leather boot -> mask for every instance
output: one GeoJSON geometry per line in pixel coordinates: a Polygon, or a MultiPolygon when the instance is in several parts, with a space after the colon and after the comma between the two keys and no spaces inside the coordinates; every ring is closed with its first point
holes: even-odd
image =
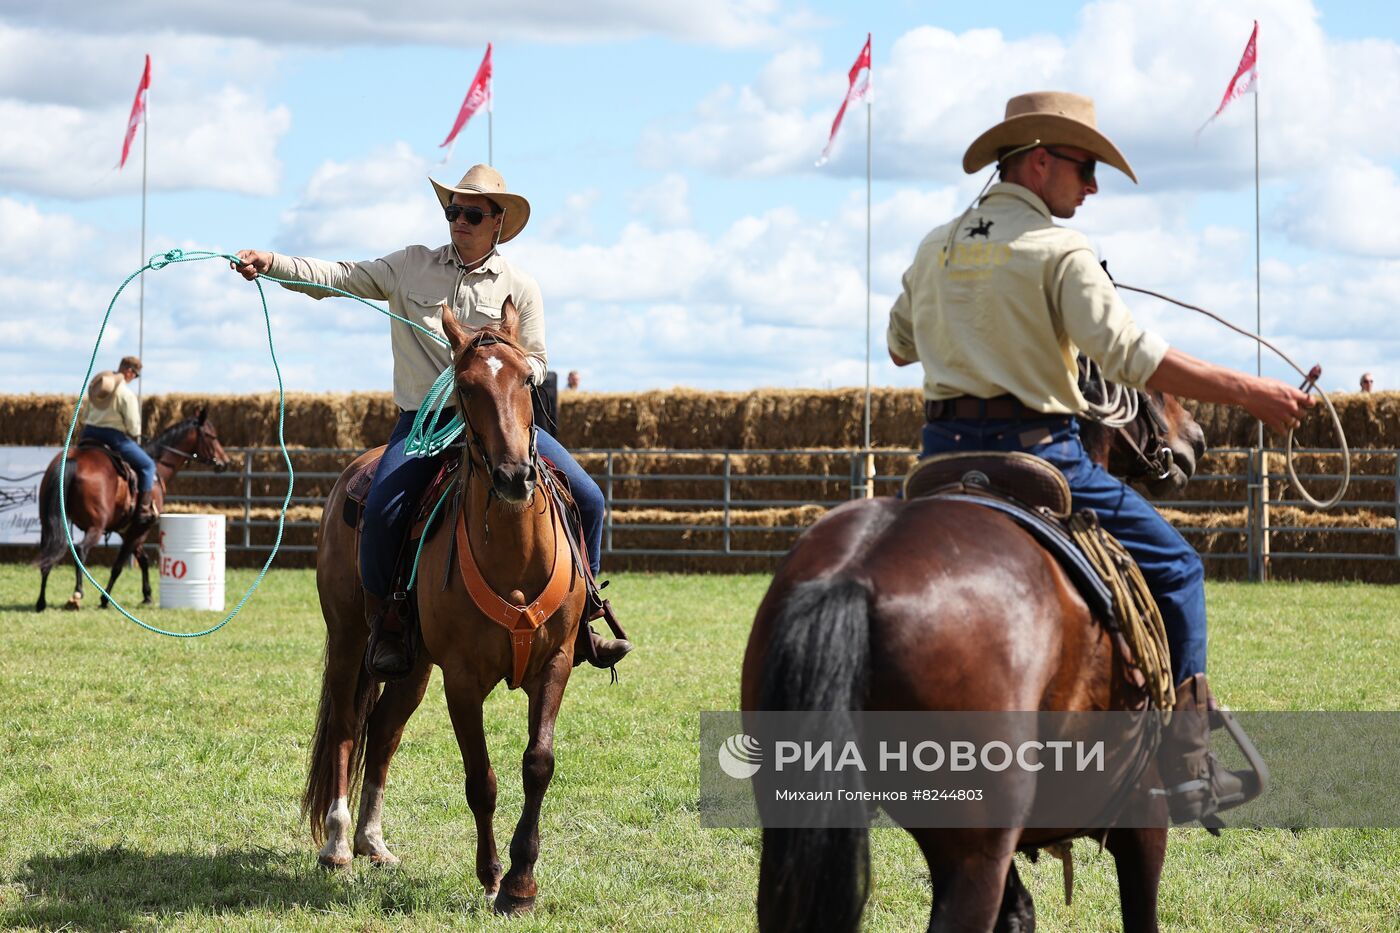
{"type": "Polygon", "coordinates": [[[1241,804],[1257,795],[1258,790],[1249,793],[1248,789],[1259,782],[1252,771],[1230,771],[1209,750],[1212,713],[1217,707],[1204,674],[1196,674],[1176,687],[1176,702],[1171,722],[1165,727],[1158,755],[1159,768],[1164,782],[1169,812],[1174,823],[1188,823],[1241,804]]]}
{"type": "Polygon", "coordinates": [[[412,663],[406,641],[406,624],[404,600],[382,599],[366,591],[365,595],[367,623],[371,629],[366,654],[366,666],[371,675],[382,680],[394,680],[408,673],[412,663]]]}
{"type": "Polygon", "coordinates": [[[579,629],[578,642],[575,649],[575,667],[585,660],[594,666],[603,669],[613,668],[620,660],[634,649],[630,641],[624,638],[606,638],[598,634],[588,623],[603,617],[611,611],[610,603],[606,600],[597,601],[590,596],[585,605],[585,618],[579,629]],[[589,641],[584,643],[585,636],[589,641]]]}
{"type": "Polygon", "coordinates": [[[148,490],[139,493],[136,509],[136,521],[142,525],[154,523],[158,517],[153,500],[153,490],[148,490]]]}

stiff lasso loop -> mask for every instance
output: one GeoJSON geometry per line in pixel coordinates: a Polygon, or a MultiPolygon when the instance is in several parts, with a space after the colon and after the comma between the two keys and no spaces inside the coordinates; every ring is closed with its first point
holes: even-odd
{"type": "Polygon", "coordinates": [[[1147,289],[1132,286],[1114,281],[1115,287],[1147,295],[1201,313],[1242,335],[1254,340],[1277,355],[1303,377],[1304,382],[1301,387],[1310,393],[1316,390],[1317,395],[1327,407],[1334,426],[1343,460],[1343,474],[1342,483],[1334,495],[1324,501],[1317,500],[1302,485],[1295,470],[1294,461],[1294,429],[1290,427],[1286,440],[1286,469],[1290,482],[1294,489],[1304,500],[1317,509],[1330,509],[1342,500],[1349,486],[1351,474],[1350,454],[1341,420],[1330,399],[1314,381],[1315,377],[1301,369],[1289,356],[1262,337],[1237,326],[1211,311],[1147,289]]]}
{"type": "Polygon", "coordinates": [[[268,341],[269,350],[278,385],[278,442],[288,473],[287,489],[279,514],[276,538],[272,549],[257,578],[226,617],[215,625],[198,632],[173,632],[150,625],[132,614],[96,580],[79,557],[72,539],[72,525],[66,512],[66,472],[74,431],[105,331],[117,300],[129,283],[148,270],[158,270],[175,263],[221,258],[236,261],[236,257],[221,253],[174,249],[151,257],[147,263],[127,277],[118,288],[106,310],[73,411],[63,450],[58,477],[59,500],[65,535],[71,555],[83,576],[128,619],[145,629],[157,634],[180,638],[202,637],[219,630],[238,614],[261,583],[278,551],[283,538],[286,510],[292,496],[294,475],[284,436],[285,414],[285,390],[275,351],[265,293],[258,283],[268,341]]]}
{"type": "MultiPolygon", "coordinates": [[[[286,513],[293,492],[294,470],[285,442],[285,389],[275,350],[266,295],[260,279],[265,278],[277,284],[319,287],[341,296],[352,298],[396,320],[409,325],[445,346],[447,341],[420,325],[357,296],[332,286],[260,275],[253,281],[259,292],[270,356],[278,384],[277,441],[288,473],[287,489],[278,516],[277,531],[271,552],[255,580],[228,615],[217,624],[196,632],[174,632],[152,626],[133,615],[99,583],[79,557],[72,538],[72,525],[67,516],[65,475],[78,418],[106,329],[117,300],[131,282],[148,270],[157,271],[176,263],[221,259],[238,266],[243,261],[231,253],[204,251],[185,251],[177,248],[150,257],[147,263],[127,277],[116,290],[105,312],[74,407],[60,463],[58,490],[65,535],[70,553],[83,576],[127,619],[153,633],[178,638],[202,637],[218,631],[237,615],[261,584],[280,548],[284,534],[286,513]]],[[[429,456],[442,450],[465,429],[460,414],[435,432],[420,428],[428,409],[432,407],[432,424],[436,424],[437,416],[451,399],[452,370],[449,366],[434,384],[415,421],[415,447],[412,456],[429,456]]]]}

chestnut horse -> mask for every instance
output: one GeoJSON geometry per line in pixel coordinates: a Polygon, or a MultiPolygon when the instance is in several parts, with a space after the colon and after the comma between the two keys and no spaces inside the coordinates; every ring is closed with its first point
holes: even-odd
{"type": "Polygon", "coordinates": [[[483,702],[498,682],[513,675],[512,638],[477,606],[463,581],[454,540],[459,523],[464,523],[470,551],[489,589],[519,607],[541,594],[550,578],[560,536],[568,534],[549,502],[534,447],[529,364],[516,339],[518,316],[509,301],[500,326],[466,331],[445,308],[442,323],[453,350],[457,410],[465,415],[468,430],[454,489],[459,505],[429,532],[422,548],[414,593],[422,643],[413,671],[379,690],[364,664],[368,633],[357,561],[357,532],[343,520],[348,478],[365,463],[381,455],[383,447],[364,453],[343,473],[330,494],[322,520],[317,565],[318,591],[328,631],[322,694],[302,811],[310,820],[323,867],[346,867],[357,854],[383,865],[399,861],[385,845],[381,823],[388,768],[407,721],[422,700],[434,663],[442,669],[447,703],[465,767],[465,796],[476,823],[476,875],[499,913],[516,913],[533,907],[541,805],[554,769],[553,729],[573,663],[575,641],[585,598],[584,580],[573,574],[563,604],[535,630],[520,683],[528,697],[529,740],[522,762],[524,807],[510,844],[511,867],[503,876],[493,829],[497,785],[484,735],[483,702]],[[352,838],[349,800],[362,780],[358,819],[352,838]]]}
{"type": "MultiPolygon", "coordinates": [[[[742,668],[742,706],[745,711],[863,709],[874,711],[1073,711],[1129,708],[1114,673],[1115,651],[1106,627],[1094,618],[1055,559],[1009,518],[978,505],[926,499],[880,498],[854,501],[834,509],[804,533],[783,561],[757,613],[742,668]]],[[[868,891],[868,836],[864,829],[768,829],[764,830],[757,905],[760,930],[857,930],[868,891]]],[[[934,896],[930,930],[1033,930],[1033,903],[1016,874],[1012,855],[1063,840],[1063,830],[906,827],[927,859],[934,896]]],[[[1198,425],[1174,398],[1142,394],[1138,421],[1116,433],[1087,421],[1083,426],[1085,447],[1103,463],[1125,451],[1139,481],[1169,487],[1188,478],[1204,446],[1198,425]]],[[[1156,901],[1167,836],[1163,828],[1111,829],[1106,836],[1118,870],[1123,921],[1128,931],[1156,931],[1156,901]]],[[[1165,825],[1165,807],[1158,798],[1151,813],[1165,825]]],[[[1152,765],[1137,786],[1145,789],[1157,776],[1152,765]]]]}
{"type": "MultiPolygon", "coordinates": [[[[104,534],[118,533],[122,543],[105,590],[109,593],[134,554],[142,574],[142,605],[150,605],[152,592],[149,577],[149,561],[144,549],[145,538],[156,523],[139,524],[135,518],[136,503],[124,476],[119,475],[109,455],[100,447],[76,446],[68,458],[63,496],[69,520],[85,532],[74,545],[84,565],[91,549],[104,534]]],[[[195,418],[186,419],[166,429],[143,447],[156,463],[157,477],[152,499],[158,513],[163,505],[166,485],[187,463],[205,464],[222,473],[229,462],[205,407],[195,418]]],[[[49,572],[68,553],[57,479],[62,454],[58,454],[48,467],[40,486],[41,534],[40,552],[34,561],[41,571],[41,589],[35,607],[37,612],[46,609],[46,589],[49,572]]],[[[63,608],[79,610],[83,596],[83,573],[76,567],[75,591],[63,608]]],[[[108,606],[108,596],[102,595],[100,608],[108,606]]]]}

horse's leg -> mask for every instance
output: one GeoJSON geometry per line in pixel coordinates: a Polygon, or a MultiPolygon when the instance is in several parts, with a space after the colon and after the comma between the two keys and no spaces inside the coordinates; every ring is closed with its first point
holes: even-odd
{"type": "Polygon", "coordinates": [[[486,743],[482,714],[482,705],[492,685],[483,685],[467,673],[444,671],[445,691],[449,711],[463,760],[465,772],[465,796],[474,818],[477,836],[476,874],[488,898],[496,898],[504,868],[498,856],[494,832],[494,815],[497,799],[497,784],[486,743]]]}
{"type": "Polygon", "coordinates": [[[326,664],[308,777],[301,810],[312,823],[313,840],[323,844],[318,856],[319,865],[326,868],[346,868],[352,861],[352,822],[348,803],[353,771],[360,765],[356,754],[365,724],[376,701],[377,687],[364,670],[363,658],[367,637],[358,600],[353,600],[346,606],[337,605],[333,596],[323,596],[322,603],[328,626],[326,664]]]}
{"type": "Polygon", "coordinates": [[[106,590],[100,599],[99,608],[105,609],[109,602],[109,594],[113,593],[116,582],[125,567],[131,560],[133,548],[133,542],[123,537],[121,547],[114,563],[106,590]]]}
{"type": "Polygon", "coordinates": [[[525,684],[529,699],[529,720],[530,738],[522,760],[524,802],[521,815],[510,844],[511,866],[502,883],[495,907],[498,913],[515,914],[533,909],[537,888],[533,872],[539,852],[539,821],[542,803],[554,770],[553,738],[555,724],[572,665],[562,654],[555,654],[541,672],[525,684]]]}
{"type": "Polygon", "coordinates": [[[48,578],[51,568],[46,566],[41,566],[41,586],[35,608],[39,613],[46,609],[46,590],[48,578]]]}
{"type": "MultiPolygon", "coordinates": [[[[82,540],[77,546],[78,556],[82,565],[86,565],[91,549],[96,543],[101,534],[101,528],[96,525],[86,530],[82,540]]],[[[83,597],[83,582],[84,578],[81,566],[75,562],[75,591],[63,608],[70,610],[79,610],[83,597]]]]}
{"type": "Polygon", "coordinates": [[[1159,884],[1164,862],[1168,834],[1166,828],[1117,828],[1108,833],[1106,845],[1114,857],[1119,883],[1120,905],[1125,933],[1154,933],[1158,930],[1157,907],[1159,884]]]}
{"type": "Polygon", "coordinates": [[[149,572],[150,561],[145,549],[144,535],[135,547],[134,552],[142,577],[142,605],[149,606],[152,602],[152,591],[149,572]]]}
{"type": "MultiPolygon", "coordinates": [[[[935,932],[992,930],[1002,915],[1008,889],[1008,879],[1019,829],[955,830],[923,829],[911,831],[928,861],[933,888],[933,899],[929,930],[935,932]]],[[[1009,930],[1034,928],[1007,926],[1009,930]]],[[[1015,911],[1008,913],[1014,919],[1015,911]]]]}
{"type": "Polygon", "coordinates": [[[358,820],[354,841],[354,854],[368,856],[373,864],[384,866],[395,865],[400,861],[385,845],[382,830],[382,811],[389,764],[400,743],[405,724],[420,704],[430,679],[431,663],[425,651],[420,651],[416,668],[403,679],[387,684],[377,703],[369,722],[366,738],[365,766],[358,820]]]}
{"type": "Polygon", "coordinates": [[[1031,894],[1021,881],[1013,859],[1008,871],[1002,901],[993,931],[997,933],[1033,933],[1036,927],[1034,903],[1031,894]]]}

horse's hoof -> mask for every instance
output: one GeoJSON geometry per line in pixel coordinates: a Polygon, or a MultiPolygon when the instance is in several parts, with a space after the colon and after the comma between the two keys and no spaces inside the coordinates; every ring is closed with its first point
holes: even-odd
{"type": "Polygon", "coordinates": [[[65,611],[76,611],[81,608],[81,604],[79,600],[75,599],[70,599],[63,607],[65,611]]]}
{"type": "Polygon", "coordinates": [[[41,612],[45,611],[46,607],[46,602],[41,599],[36,603],[35,610],[37,612],[41,612]]]}
{"type": "Polygon", "coordinates": [[[380,868],[388,869],[398,867],[402,861],[398,857],[390,852],[386,851],[382,853],[372,853],[368,855],[368,859],[371,865],[380,868]]]}
{"type": "Polygon", "coordinates": [[[508,916],[516,916],[534,911],[535,897],[522,898],[514,896],[504,892],[499,892],[493,903],[493,909],[496,914],[508,916]]]}
{"type": "Polygon", "coordinates": [[[144,606],[148,606],[152,605],[152,598],[148,595],[143,598],[141,605],[144,606]]]}
{"type": "Polygon", "coordinates": [[[329,871],[341,871],[349,869],[352,861],[351,857],[337,856],[330,856],[320,855],[318,858],[318,865],[323,869],[329,871]]]}

